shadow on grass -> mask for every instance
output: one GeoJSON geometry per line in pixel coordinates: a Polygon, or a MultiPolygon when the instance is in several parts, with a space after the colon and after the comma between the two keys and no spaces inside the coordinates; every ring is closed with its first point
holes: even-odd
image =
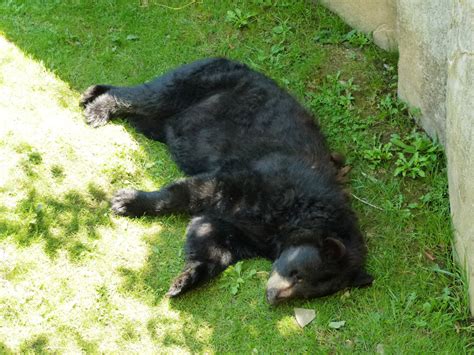
{"type": "Polygon", "coordinates": [[[47,337],[43,335],[39,335],[23,343],[20,348],[20,352],[23,353],[45,354],[47,354],[49,351],[48,347],[49,341],[47,337]]]}
{"type": "Polygon", "coordinates": [[[15,353],[7,347],[4,343],[0,342],[0,352],[1,354],[10,355],[15,353]]]}
{"type": "Polygon", "coordinates": [[[51,257],[55,257],[59,250],[66,250],[73,261],[78,261],[85,255],[93,250],[93,241],[100,237],[97,229],[103,226],[110,225],[109,210],[109,205],[105,198],[105,193],[97,186],[89,185],[88,194],[72,190],[59,197],[40,193],[33,187],[27,187],[26,197],[20,200],[13,212],[17,217],[8,219],[8,214],[3,214],[0,218],[0,228],[4,237],[12,236],[18,245],[27,246],[34,242],[43,241],[45,253],[51,257]]]}
{"type": "MultiPolygon", "coordinates": [[[[317,335],[318,349],[328,351],[334,348],[333,345],[342,340],[337,332],[326,333],[324,329],[328,321],[342,311],[338,304],[340,295],[310,301],[297,300],[272,308],[264,298],[266,284],[271,265],[269,261],[261,259],[244,260],[242,271],[244,281],[234,296],[229,286],[236,278],[232,267],[219,276],[178,298],[169,300],[170,309],[179,312],[179,331],[176,331],[176,319],[160,314],[149,319],[146,328],[150,337],[156,342],[165,346],[180,346],[193,353],[201,353],[211,350],[217,352],[290,352],[297,348],[302,352],[310,352],[315,350],[314,331],[317,335]],[[320,306],[324,308],[324,312],[320,312],[317,319],[304,331],[297,326],[293,316],[293,307],[315,308],[320,306]],[[251,277],[246,277],[250,270],[255,270],[251,277]]],[[[150,249],[147,261],[141,269],[120,268],[122,283],[119,290],[122,294],[136,298],[152,306],[157,306],[167,302],[165,295],[173,279],[179,274],[184,263],[182,254],[187,216],[170,216],[157,219],[148,218],[149,222],[160,222],[162,228],[159,234],[147,239],[150,249]]]]}

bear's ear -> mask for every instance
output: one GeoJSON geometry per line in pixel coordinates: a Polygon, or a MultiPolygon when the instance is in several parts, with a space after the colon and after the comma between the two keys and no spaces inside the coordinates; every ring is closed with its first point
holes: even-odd
{"type": "Polygon", "coordinates": [[[352,281],[352,286],[355,287],[366,287],[371,285],[374,279],[373,277],[364,270],[360,269],[355,275],[352,281]]]}
{"type": "Polygon", "coordinates": [[[322,248],[322,252],[323,256],[327,259],[338,260],[342,258],[346,253],[346,248],[344,244],[339,240],[334,238],[329,237],[324,240],[322,248]]]}

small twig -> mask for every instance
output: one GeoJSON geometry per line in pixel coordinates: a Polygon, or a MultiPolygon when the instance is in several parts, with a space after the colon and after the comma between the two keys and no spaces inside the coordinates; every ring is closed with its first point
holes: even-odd
{"type": "Polygon", "coordinates": [[[164,8],[176,11],[181,10],[191,5],[196,3],[198,1],[194,0],[186,4],[179,7],[173,7],[160,3],[156,3],[156,5],[164,8]]]}
{"type": "Polygon", "coordinates": [[[384,209],[382,209],[382,208],[370,203],[367,201],[359,197],[352,193],[351,194],[352,196],[359,201],[371,207],[379,210],[384,211],[384,209]]]}

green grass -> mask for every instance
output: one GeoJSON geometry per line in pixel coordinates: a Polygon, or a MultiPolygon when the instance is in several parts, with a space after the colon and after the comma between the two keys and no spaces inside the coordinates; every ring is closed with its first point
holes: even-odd
{"type": "Polygon", "coordinates": [[[453,261],[445,162],[441,151],[413,129],[414,113],[396,99],[396,56],[379,51],[366,36],[355,32],[323,8],[306,2],[280,0],[224,1],[187,1],[1,1],[0,5],[0,118],[0,353],[116,353],[184,352],[325,353],[461,353],[473,350],[473,326],[469,320],[465,282],[453,261]],[[108,200],[115,189],[130,186],[153,190],[181,176],[164,147],[137,134],[122,121],[95,130],[84,125],[77,103],[80,92],[93,83],[136,84],[152,78],[177,65],[202,57],[218,55],[239,59],[275,78],[317,115],[334,149],[344,153],[353,169],[350,183],[356,209],[369,245],[368,270],[377,278],[372,288],[346,291],[321,299],[294,302],[274,308],[267,306],[263,296],[270,263],[263,260],[245,261],[194,292],[173,301],[163,298],[168,286],[183,265],[182,250],[187,217],[127,219],[110,215],[108,200]],[[315,308],[316,320],[302,330],[293,318],[293,307],[315,308]],[[328,327],[331,321],[346,321],[339,330],[328,327]]]}

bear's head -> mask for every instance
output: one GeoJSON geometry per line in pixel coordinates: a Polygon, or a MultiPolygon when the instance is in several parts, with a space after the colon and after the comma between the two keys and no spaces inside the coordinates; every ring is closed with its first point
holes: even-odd
{"type": "Polygon", "coordinates": [[[363,258],[355,251],[351,251],[339,240],[335,238],[326,238],[319,247],[311,244],[294,245],[289,246],[282,250],[275,262],[267,285],[266,296],[269,303],[274,305],[286,300],[296,298],[308,298],[319,297],[331,294],[348,287],[358,287],[369,286],[374,278],[363,269],[363,258]]]}

